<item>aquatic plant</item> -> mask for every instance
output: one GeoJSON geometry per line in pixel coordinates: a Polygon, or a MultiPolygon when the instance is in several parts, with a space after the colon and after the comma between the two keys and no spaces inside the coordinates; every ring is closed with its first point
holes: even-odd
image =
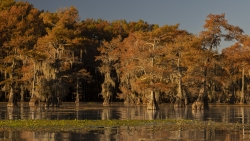
{"type": "Polygon", "coordinates": [[[230,123],[224,123],[209,121],[184,120],[169,119],[162,120],[0,120],[0,131],[31,131],[54,132],[83,132],[93,130],[106,130],[112,128],[122,128],[127,127],[140,129],[138,128],[146,128],[154,131],[161,130],[165,131],[188,130],[200,130],[204,129],[223,130],[233,130],[250,129],[250,124],[230,123]]]}

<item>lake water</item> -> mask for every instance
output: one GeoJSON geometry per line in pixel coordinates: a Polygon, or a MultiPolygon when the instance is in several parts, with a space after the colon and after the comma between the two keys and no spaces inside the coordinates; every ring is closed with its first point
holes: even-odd
{"type": "MultiPolygon", "coordinates": [[[[168,118],[175,119],[187,119],[205,121],[211,121],[231,123],[240,123],[238,124],[250,123],[250,106],[242,106],[232,105],[228,106],[224,105],[210,105],[209,110],[199,111],[194,111],[191,109],[191,105],[185,108],[181,108],[175,109],[171,104],[163,104],[159,106],[161,109],[154,112],[147,110],[145,106],[133,106],[125,105],[122,103],[112,103],[111,106],[103,107],[101,103],[82,103],[78,106],[73,103],[64,103],[59,107],[51,108],[47,108],[42,104],[36,107],[29,107],[27,103],[18,103],[19,107],[11,108],[6,107],[7,103],[0,103],[0,120],[9,119],[44,119],[59,120],[63,119],[72,120],[81,120],[85,119],[94,120],[121,119],[119,120],[130,119],[143,119],[147,120],[156,119],[164,119],[168,118]]],[[[79,141],[83,140],[90,141],[150,141],[202,141],[235,141],[250,140],[250,130],[241,130],[229,131],[205,129],[183,130],[172,131],[166,130],[154,131],[148,126],[135,128],[133,127],[126,127],[106,128],[106,130],[88,131],[80,133],[68,132],[58,133],[21,131],[23,132],[12,132],[6,131],[0,132],[0,140],[35,141],[79,141]]]]}

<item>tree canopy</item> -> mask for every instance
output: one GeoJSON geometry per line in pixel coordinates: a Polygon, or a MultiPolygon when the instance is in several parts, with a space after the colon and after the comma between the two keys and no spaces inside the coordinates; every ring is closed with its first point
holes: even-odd
{"type": "Polygon", "coordinates": [[[132,104],[142,104],[168,102],[174,103],[178,108],[188,103],[203,101],[212,102],[244,103],[249,100],[249,82],[250,58],[249,53],[250,37],[244,33],[240,27],[229,24],[225,14],[209,14],[205,20],[204,29],[199,35],[195,35],[184,29],[180,29],[178,24],[160,26],[156,24],[150,24],[142,20],[134,21],[119,20],[109,21],[101,19],[90,19],[80,20],[78,10],[73,6],[59,9],[55,12],[46,12],[39,10],[29,3],[25,2],[17,2],[13,0],[0,0],[0,101],[11,101],[15,100],[28,101],[34,97],[44,102],[59,101],[77,101],[77,97],[81,101],[98,101],[103,100],[105,106],[114,100],[132,104]],[[227,41],[234,41],[233,45],[226,48],[220,54],[217,50],[222,40],[227,41]]]}

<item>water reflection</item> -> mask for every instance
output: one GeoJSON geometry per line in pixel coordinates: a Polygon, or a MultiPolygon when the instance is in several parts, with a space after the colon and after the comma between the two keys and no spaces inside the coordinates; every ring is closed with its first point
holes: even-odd
{"type": "Polygon", "coordinates": [[[120,127],[118,128],[109,128],[105,130],[95,130],[86,132],[78,133],[67,133],[61,132],[63,133],[40,132],[32,132],[28,131],[16,132],[4,131],[0,132],[0,139],[7,140],[44,140],[49,141],[47,140],[53,141],[57,140],[70,141],[77,141],[81,140],[92,141],[97,141],[101,140],[110,141],[145,141],[149,140],[156,141],[160,141],[171,140],[176,141],[180,140],[185,141],[199,141],[201,140],[212,141],[216,140],[221,141],[234,141],[249,140],[250,138],[249,134],[241,134],[244,132],[238,130],[229,132],[230,131],[216,130],[210,130],[206,129],[202,130],[189,130],[181,131],[183,130],[171,131],[153,131],[149,128],[145,127],[137,127],[139,128],[131,127],[120,127]]]}
{"type": "MultiPolygon", "coordinates": [[[[64,103],[59,107],[46,107],[42,104],[35,107],[29,107],[27,103],[18,103],[19,107],[6,107],[7,103],[0,103],[0,119],[44,119],[59,120],[63,119],[72,120],[76,119],[81,120],[85,119],[94,120],[105,120],[118,119],[122,120],[133,119],[151,120],[156,119],[164,119],[168,118],[175,119],[187,119],[205,121],[209,120],[218,122],[235,123],[243,124],[250,123],[250,108],[246,106],[223,106],[211,105],[208,110],[201,111],[197,110],[192,110],[190,106],[183,108],[174,108],[173,105],[165,104],[160,105],[160,110],[146,110],[146,106],[124,106],[123,103],[115,103],[111,106],[102,107],[102,103],[80,103],[78,107],[71,103],[64,103]]],[[[37,132],[7,132],[9,131],[0,132],[0,140],[14,139],[17,140],[21,139],[26,140],[104,140],[135,140],[137,141],[148,140],[212,140],[246,140],[250,139],[250,130],[246,129],[231,132],[222,130],[206,129],[189,130],[189,131],[184,130],[169,131],[163,129],[160,131],[151,130],[151,126],[144,127],[121,127],[105,128],[105,130],[95,130],[82,133],[59,133],[37,132]]]]}
{"type": "Polygon", "coordinates": [[[61,107],[45,107],[44,105],[40,105],[36,107],[29,107],[27,103],[20,103],[18,107],[7,107],[5,103],[0,103],[0,119],[49,119],[53,120],[60,119],[65,119],[70,120],[77,119],[81,120],[85,119],[92,120],[101,120],[122,119],[120,120],[129,119],[139,119],[143,120],[162,119],[170,118],[173,119],[187,119],[205,121],[212,120],[210,121],[233,123],[250,123],[250,108],[246,106],[210,106],[210,110],[192,110],[190,106],[183,108],[174,108],[173,105],[165,104],[160,105],[160,110],[146,110],[146,106],[125,106],[121,103],[115,104],[111,106],[107,106],[103,107],[101,103],[82,104],[81,102],[79,106],[75,106],[75,104],[68,103],[64,103],[61,107]]]}
{"type": "Polygon", "coordinates": [[[147,110],[148,118],[150,120],[157,119],[158,110],[147,110]]]}
{"type": "Polygon", "coordinates": [[[204,119],[204,110],[192,110],[192,114],[194,119],[197,120],[203,121],[204,119]]]}

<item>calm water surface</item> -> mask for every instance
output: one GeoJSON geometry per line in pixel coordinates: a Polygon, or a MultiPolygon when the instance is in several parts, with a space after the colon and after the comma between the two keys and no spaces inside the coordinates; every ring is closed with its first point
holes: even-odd
{"type": "MultiPolygon", "coordinates": [[[[122,120],[127,119],[164,119],[168,118],[177,119],[188,119],[204,121],[211,121],[233,123],[238,123],[242,124],[246,123],[250,123],[250,106],[237,106],[233,105],[228,106],[222,105],[210,105],[209,110],[199,111],[193,111],[190,106],[183,108],[175,109],[171,104],[164,104],[160,105],[160,109],[155,112],[147,110],[145,106],[130,106],[128,105],[124,106],[123,103],[112,103],[112,105],[104,108],[101,103],[82,103],[78,106],[73,103],[63,103],[60,107],[54,108],[47,108],[42,104],[36,107],[28,107],[28,103],[18,103],[19,107],[11,108],[6,107],[7,103],[0,103],[0,120],[9,119],[46,119],[57,120],[61,119],[74,120],[76,119],[81,120],[85,119],[94,120],[118,119],[122,120]]],[[[17,132],[0,132],[0,141],[2,140],[43,141],[43,140],[48,141],[72,141],[76,140],[97,141],[101,140],[110,141],[183,141],[198,141],[202,140],[207,141],[212,141],[216,140],[221,141],[233,141],[250,140],[250,130],[229,131],[202,129],[193,130],[163,131],[165,130],[157,131],[152,131],[150,127],[139,127],[135,128],[131,127],[117,127],[115,128],[108,128],[102,131],[91,131],[84,133],[63,133],[31,132],[27,131],[17,132]]]]}

